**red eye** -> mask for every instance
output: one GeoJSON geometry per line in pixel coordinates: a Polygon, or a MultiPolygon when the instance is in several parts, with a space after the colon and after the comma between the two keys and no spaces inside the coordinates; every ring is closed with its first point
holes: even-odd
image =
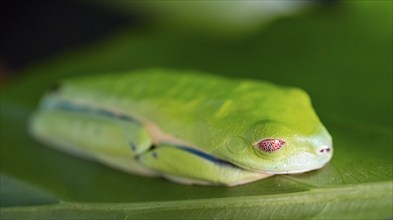
{"type": "Polygon", "coordinates": [[[284,141],[276,139],[266,139],[259,142],[258,143],[259,148],[264,151],[267,152],[273,152],[281,148],[285,143],[284,141]]]}

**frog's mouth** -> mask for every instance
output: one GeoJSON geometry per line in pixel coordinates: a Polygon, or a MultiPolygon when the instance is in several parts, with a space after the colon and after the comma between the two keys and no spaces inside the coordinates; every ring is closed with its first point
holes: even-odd
{"type": "Polygon", "coordinates": [[[252,168],[252,164],[238,164],[238,166],[243,167],[247,170],[248,169],[257,172],[263,172],[271,174],[297,174],[319,169],[328,163],[331,159],[333,155],[333,149],[331,144],[323,144],[318,147],[314,147],[314,149],[309,151],[300,151],[290,156],[284,158],[280,158],[270,163],[265,163],[263,168],[252,168]]]}
{"type": "Polygon", "coordinates": [[[325,155],[312,154],[307,152],[296,155],[294,155],[287,159],[292,162],[287,163],[290,165],[284,165],[278,168],[273,169],[270,171],[265,171],[266,173],[275,174],[297,174],[311,171],[313,170],[317,170],[321,168],[329,162],[332,156],[330,152],[325,155]]]}

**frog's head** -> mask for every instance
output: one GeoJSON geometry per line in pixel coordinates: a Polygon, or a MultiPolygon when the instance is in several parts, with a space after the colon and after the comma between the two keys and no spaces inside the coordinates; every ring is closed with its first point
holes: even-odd
{"type": "Polygon", "coordinates": [[[256,124],[252,136],[256,137],[255,132],[260,133],[259,137],[256,141],[247,143],[253,151],[252,153],[256,155],[258,159],[246,165],[245,166],[251,169],[261,171],[272,173],[299,173],[320,168],[324,165],[331,159],[333,151],[331,137],[324,127],[319,123],[311,130],[314,132],[301,132],[295,127],[277,122],[265,122],[267,121],[256,124]]]}
{"type": "Polygon", "coordinates": [[[332,138],[320,121],[313,109],[309,98],[307,94],[301,90],[297,89],[289,89],[284,92],[276,93],[264,100],[265,106],[265,110],[255,111],[253,117],[259,113],[261,120],[252,122],[240,132],[243,135],[229,138],[231,141],[226,143],[232,155],[236,152],[236,156],[232,157],[231,162],[246,169],[277,174],[282,173],[299,173],[320,168],[328,162],[331,158],[333,153],[332,142],[332,138]]]}

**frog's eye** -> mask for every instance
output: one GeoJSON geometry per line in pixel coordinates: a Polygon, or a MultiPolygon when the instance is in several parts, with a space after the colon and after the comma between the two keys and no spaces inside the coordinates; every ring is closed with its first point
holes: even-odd
{"type": "Polygon", "coordinates": [[[264,139],[266,140],[259,141],[257,144],[260,150],[270,153],[271,153],[280,149],[285,143],[284,141],[277,139],[264,139]]]}

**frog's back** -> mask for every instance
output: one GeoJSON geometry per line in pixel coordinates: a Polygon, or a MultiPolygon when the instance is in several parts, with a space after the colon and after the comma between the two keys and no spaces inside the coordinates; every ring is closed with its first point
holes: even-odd
{"type": "Polygon", "coordinates": [[[64,90],[68,90],[68,95],[88,102],[99,103],[100,107],[128,114],[132,117],[148,119],[164,132],[186,142],[191,143],[206,151],[210,152],[224,143],[227,137],[243,133],[255,122],[266,119],[273,120],[278,117],[284,117],[275,113],[289,106],[280,106],[280,103],[288,101],[294,105],[297,104],[285,99],[294,89],[285,89],[266,82],[232,79],[228,79],[211,75],[192,72],[183,72],[179,73],[160,70],[145,71],[126,74],[97,76],[92,78],[88,77],[66,81],[64,90]]]}

